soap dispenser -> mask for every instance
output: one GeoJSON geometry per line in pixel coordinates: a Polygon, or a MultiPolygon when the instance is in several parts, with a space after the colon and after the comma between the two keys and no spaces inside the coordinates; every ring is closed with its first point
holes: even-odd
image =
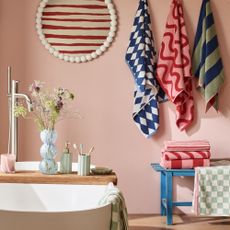
{"type": "Polygon", "coordinates": [[[65,149],[64,147],[63,153],[61,157],[60,166],[60,173],[67,174],[71,173],[72,171],[72,153],[71,155],[69,147],[70,143],[68,142],[65,143],[65,149]]]}

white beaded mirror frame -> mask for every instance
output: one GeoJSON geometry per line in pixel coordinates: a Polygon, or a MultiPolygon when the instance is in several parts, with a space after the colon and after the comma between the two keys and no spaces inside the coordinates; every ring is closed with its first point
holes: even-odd
{"type": "Polygon", "coordinates": [[[117,27],[117,21],[116,12],[112,0],[41,0],[40,4],[37,11],[36,20],[36,27],[38,35],[42,43],[49,52],[56,57],[67,62],[78,63],[90,61],[96,58],[106,51],[113,41],[117,27]]]}

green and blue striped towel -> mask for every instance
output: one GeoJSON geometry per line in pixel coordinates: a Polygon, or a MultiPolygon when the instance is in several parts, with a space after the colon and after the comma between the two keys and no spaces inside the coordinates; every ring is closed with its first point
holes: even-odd
{"type": "Polygon", "coordinates": [[[198,80],[198,88],[204,97],[206,104],[206,111],[208,111],[212,105],[218,112],[219,107],[218,102],[218,98],[220,89],[223,84],[224,80],[224,75],[223,66],[219,50],[219,45],[215,28],[214,19],[211,8],[210,4],[210,0],[203,0],[200,13],[195,40],[193,54],[193,67],[194,75],[198,80]]]}

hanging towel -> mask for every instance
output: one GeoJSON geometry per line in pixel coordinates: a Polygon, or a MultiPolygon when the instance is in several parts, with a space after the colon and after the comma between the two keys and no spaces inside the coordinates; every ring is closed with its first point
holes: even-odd
{"type": "Polygon", "coordinates": [[[164,92],[160,87],[155,77],[156,65],[156,50],[154,46],[154,41],[151,30],[151,24],[147,0],[140,0],[138,9],[136,13],[128,47],[125,58],[128,65],[132,73],[135,83],[134,99],[133,118],[136,124],[145,137],[149,137],[153,135],[157,130],[159,126],[159,114],[158,103],[167,99],[164,92]]]}
{"type": "Polygon", "coordinates": [[[212,167],[196,168],[195,173],[194,193],[193,198],[193,210],[197,215],[210,216],[230,216],[230,166],[218,166],[212,167]]]}
{"type": "Polygon", "coordinates": [[[189,50],[189,43],[186,31],[184,18],[183,17],[183,11],[181,1],[177,0],[173,0],[171,6],[169,14],[167,19],[165,32],[163,38],[159,55],[157,66],[157,78],[163,89],[166,93],[168,97],[174,104],[176,108],[176,123],[178,127],[181,131],[185,129],[190,125],[193,120],[193,114],[194,106],[192,92],[192,83],[191,64],[191,60],[189,50]]]}
{"type": "Polygon", "coordinates": [[[220,89],[223,84],[224,80],[224,74],[222,61],[220,55],[218,41],[214,23],[214,20],[209,0],[203,0],[202,7],[201,5],[200,15],[195,38],[193,54],[193,69],[195,77],[198,78],[198,88],[205,99],[206,107],[206,113],[212,105],[218,112],[219,107],[218,102],[218,97],[220,89]]]}
{"type": "Polygon", "coordinates": [[[111,221],[110,230],[127,230],[129,229],[128,224],[128,218],[127,209],[125,204],[125,200],[120,190],[111,183],[109,183],[108,186],[107,190],[102,198],[99,203],[99,205],[103,205],[110,204],[112,205],[112,210],[111,221]]]}

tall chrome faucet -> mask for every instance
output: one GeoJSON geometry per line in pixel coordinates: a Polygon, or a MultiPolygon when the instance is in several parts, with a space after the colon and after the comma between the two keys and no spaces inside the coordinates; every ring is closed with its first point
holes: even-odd
{"type": "Polygon", "coordinates": [[[19,81],[11,79],[11,67],[8,67],[7,72],[7,94],[8,98],[9,118],[9,128],[8,147],[8,153],[14,154],[16,158],[16,162],[18,159],[18,121],[17,116],[16,118],[14,114],[15,108],[18,102],[18,99],[21,98],[25,99],[28,109],[28,111],[32,111],[32,103],[30,98],[26,94],[18,93],[18,87],[19,81]]]}

